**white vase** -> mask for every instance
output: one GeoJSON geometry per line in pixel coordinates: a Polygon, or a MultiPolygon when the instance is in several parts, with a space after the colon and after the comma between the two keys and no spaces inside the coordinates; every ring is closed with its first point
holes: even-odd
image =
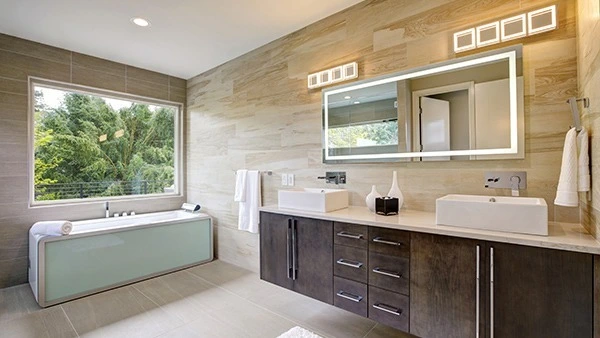
{"type": "Polygon", "coordinates": [[[397,172],[393,170],[393,179],[391,187],[387,195],[387,196],[392,197],[394,197],[398,199],[398,209],[400,210],[403,204],[404,198],[402,193],[398,185],[397,178],[397,172]]]}
{"type": "Polygon", "coordinates": [[[374,185],[373,184],[371,192],[367,195],[365,201],[368,208],[371,212],[375,212],[375,206],[376,198],[381,197],[381,194],[376,190],[376,186],[374,185]]]}

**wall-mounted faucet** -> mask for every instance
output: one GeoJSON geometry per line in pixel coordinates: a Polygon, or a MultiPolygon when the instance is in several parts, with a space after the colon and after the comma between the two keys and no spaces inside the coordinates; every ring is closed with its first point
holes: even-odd
{"type": "Polygon", "coordinates": [[[346,172],[326,172],[325,176],[316,177],[319,179],[323,179],[328,183],[332,183],[337,185],[342,184],[346,184],[346,172]]]}
{"type": "Polygon", "coordinates": [[[500,188],[511,189],[512,196],[519,196],[519,190],[527,188],[527,172],[486,172],[484,175],[484,184],[485,188],[500,188]]]}

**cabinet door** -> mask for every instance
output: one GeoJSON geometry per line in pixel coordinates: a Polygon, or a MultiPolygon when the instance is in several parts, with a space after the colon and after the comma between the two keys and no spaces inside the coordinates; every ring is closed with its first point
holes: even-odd
{"type": "Polygon", "coordinates": [[[296,274],[294,284],[294,290],[312,298],[331,304],[333,304],[333,222],[327,221],[296,217],[294,221],[296,243],[295,262],[296,274]]]}
{"type": "Polygon", "coordinates": [[[488,301],[491,315],[488,327],[489,336],[497,338],[512,337],[591,337],[593,328],[593,255],[557,250],[545,249],[514,245],[490,243],[487,251],[489,256],[488,267],[489,288],[488,301]],[[493,336],[489,330],[490,325],[493,329],[493,336]]]}
{"type": "Polygon", "coordinates": [[[291,244],[292,218],[284,215],[261,212],[260,215],[260,273],[261,279],[289,289],[293,289],[293,281],[291,277],[291,261],[290,257],[291,251],[291,244]]]}
{"type": "Polygon", "coordinates": [[[483,333],[483,292],[482,288],[484,271],[477,268],[482,266],[484,249],[478,241],[457,238],[417,233],[411,233],[410,278],[410,333],[424,338],[437,337],[455,337],[459,338],[478,337],[477,332],[483,333]],[[477,277],[478,271],[480,274],[479,283],[477,277]],[[479,303],[477,300],[479,292],[479,303]]]}

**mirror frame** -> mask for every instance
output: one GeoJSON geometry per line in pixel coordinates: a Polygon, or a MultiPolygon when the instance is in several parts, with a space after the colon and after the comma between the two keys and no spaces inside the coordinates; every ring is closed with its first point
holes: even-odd
{"type": "Polygon", "coordinates": [[[517,70],[517,59],[522,58],[522,45],[513,46],[436,63],[378,77],[359,81],[348,84],[322,89],[322,141],[323,163],[362,163],[385,162],[405,162],[411,158],[461,156],[494,155],[515,155],[514,159],[523,158],[524,154],[519,149],[518,139],[524,140],[523,136],[519,137],[519,131],[518,123],[517,70]],[[510,148],[459,150],[420,152],[387,153],[379,154],[337,155],[329,155],[328,138],[328,114],[329,96],[353,90],[419,77],[470,67],[500,60],[508,60],[509,65],[510,129],[510,148]]]}

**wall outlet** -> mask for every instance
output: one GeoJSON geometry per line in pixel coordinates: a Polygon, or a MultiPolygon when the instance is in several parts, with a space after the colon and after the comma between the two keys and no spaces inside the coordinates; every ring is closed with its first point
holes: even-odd
{"type": "Polygon", "coordinates": [[[288,174],[288,178],[287,182],[288,186],[294,186],[295,182],[295,179],[294,174],[288,174]]]}
{"type": "Polygon", "coordinates": [[[287,186],[288,184],[288,175],[286,174],[282,174],[281,177],[281,185],[283,186],[287,186]]]}

